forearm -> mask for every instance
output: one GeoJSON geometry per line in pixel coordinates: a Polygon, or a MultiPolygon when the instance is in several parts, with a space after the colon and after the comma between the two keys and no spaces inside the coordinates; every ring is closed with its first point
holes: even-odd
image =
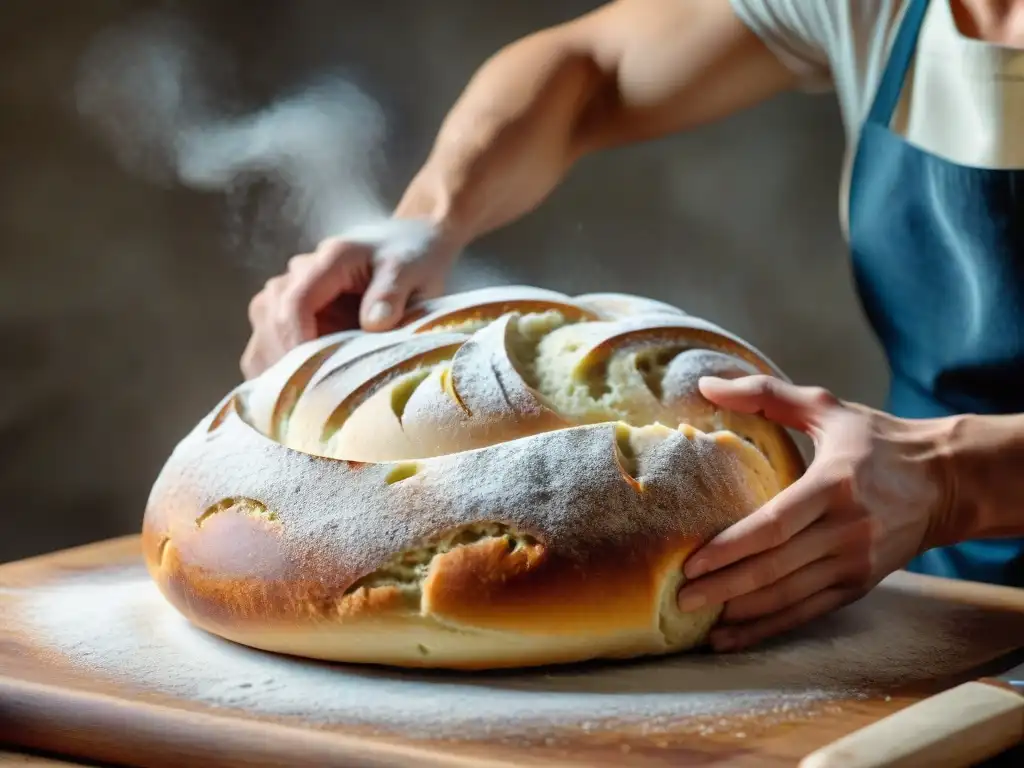
{"type": "Polygon", "coordinates": [[[618,0],[572,22],[531,35],[500,51],[479,70],[444,121],[430,155],[396,208],[396,216],[432,219],[457,248],[496,228],[517,219],[539,205],[560,183],[574,163],[587,153],[614,146],[659,137],[726,116],[791,86],[793,77],[735,15],[728,0],[618,0]]]}
{"type": "Polygon", "coordinates": [[[443,123],[429,157],[396,208],[396,216],[426,218],[436,223],[458,247],[525,214],[537,205],[559,184],[578,155],[576,124],[601,87],[604,76],[589,56],[576,50],[561,30],[547,30],[512,44],[488,61],[476,74],[443,123]]]}
{"type": "Polygon", "coordinates": [[[953,418],[950,432],[948,453],[952,482],[952,504],[950,512],[954,541],[1024,535],[1024,414],[1004,416],[969,415],[953,418]]]}

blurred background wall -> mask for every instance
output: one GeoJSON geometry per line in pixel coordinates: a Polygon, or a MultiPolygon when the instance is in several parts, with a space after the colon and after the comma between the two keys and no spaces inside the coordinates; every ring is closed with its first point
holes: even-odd
{"type": "MultiPolygon", "coordinates": [[[[210,78],[224,80],[214,103],[246,111],[259,109],[326,72],[340,73],[378,104],[387,128],[380,141],[379,194],[390,205],[426,154],[441,119],[475,69],[497,48],[536,28],[572,17],[598,5],[580,0],[521,3],[468,0],[384,0],[369,4],[347,0],[252,0],[248,3],[6,0],[0,6],[0,367],[0,562],[137,530],[149,487],[173,444],[239,379],[237,361],[248,337],[247,300],[292,254],[309,246],[307,231],[261,200],[261,187],[195,188],[168,174],[143,173],[147,160],[121,150],[145,153],[145,120],[163,120],[150,101],[160,83],[147,84],[137,59],[82,74],[98,36],[131,23],[155,8],[171,11],[206,39],[210,78]],[[102,98],[82,115],[82,77],[96,89],[130,74],[142,98],[103,117],[102,98]]],[[[530,283],[568,292],[620,289],[672,302],[748,337],[800,382],[825,384],[844,397],[879,405],[888,373],[855,299],[837,217],[837,188],[844,136],[832,97],[791,95],[692,133],[585,160],[542,210],[474,245],[454,277],[450,289],[504,282],[530,283]]],[[[339,126],[339,145],[360,123],[339,126]]]]}

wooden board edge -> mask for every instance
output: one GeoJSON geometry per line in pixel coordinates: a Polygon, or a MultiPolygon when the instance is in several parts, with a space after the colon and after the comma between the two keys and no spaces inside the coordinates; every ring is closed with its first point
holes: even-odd
{"type": "MultiPolygon", "coordinates": [[[[201,765],[205,768],[252,768],[262,766],[373,768],[404,768],[408,765],[493,768],[512,768],[510,762],[474,756],[461,756],[427,745],[421,747],[265,721],[247,720],[213,712],[200,713],[143,702],[126,700],[104,694],[86,693],[0,676],[0,742],[24,749],[54,751],[74,759],[144,766],[148,768],[179,768],[183,765],[201,765]]],[[[545,761],[535,765],[553,766],[558,764],[545,761]]]]}
{"type": "Polygon", "coordinates": [[[0,578],[6,575],[27,571],[63,570],[76,567],[98,567],[110,564],[101,557],[105,555],[116,561],[127,561],[137,556],[141,559],[141,535],[136,533],[87,543],[72,547],[41,554],[0,564],[0,578]]]}

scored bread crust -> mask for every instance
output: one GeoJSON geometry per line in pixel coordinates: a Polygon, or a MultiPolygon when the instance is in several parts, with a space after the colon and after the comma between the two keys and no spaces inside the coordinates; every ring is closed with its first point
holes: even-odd
{"type": "Polygon", "coordinates": [[[193,623],[224,638],[265,650],[333,661],[466,669],[528,666],[676,652],[702,645],[721,608],[714,606],[683,614],[674,603],[685,560],[696,548],[794,482],[806,465],[788,432],[759,416],[720,411],[698,393],[699,376],[785,375],[761,352],[723,329],[663,303],[621,294],[591,294],[573,298],[552,291],[517,286],[455,294],[417,306],[398,330],[375,334],[347,330],[296,347],[260,376],[237,387],[177,444],[154,483],[143,520],[143,550],[149,572],[168,601],[193,623]]]}

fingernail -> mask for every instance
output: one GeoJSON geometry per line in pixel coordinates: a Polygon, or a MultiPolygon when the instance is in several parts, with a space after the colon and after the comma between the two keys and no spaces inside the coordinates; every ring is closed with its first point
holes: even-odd
{"type": "Polygon", "coordinates": [[[679,610],[683,612],[691,612],[704,606],[708,600],[702,595],[696,594],[686,596],[679,600],[678,605],[679,610]]]}
{"type": "Polygon", "coordinates": [[[370,308],[367,314],[367,321],[371,324],[379,323],[389,318],[392,312],[392,307],[390,303],[382,300],[374,303],[370,308]]]}
{"type": "Polygon", "coordinates": [[[684,566],[684,572],[687,577],[693,579],[698,577],[706,572],[707,568],[707,560],[697,560],[684,566]]]}

